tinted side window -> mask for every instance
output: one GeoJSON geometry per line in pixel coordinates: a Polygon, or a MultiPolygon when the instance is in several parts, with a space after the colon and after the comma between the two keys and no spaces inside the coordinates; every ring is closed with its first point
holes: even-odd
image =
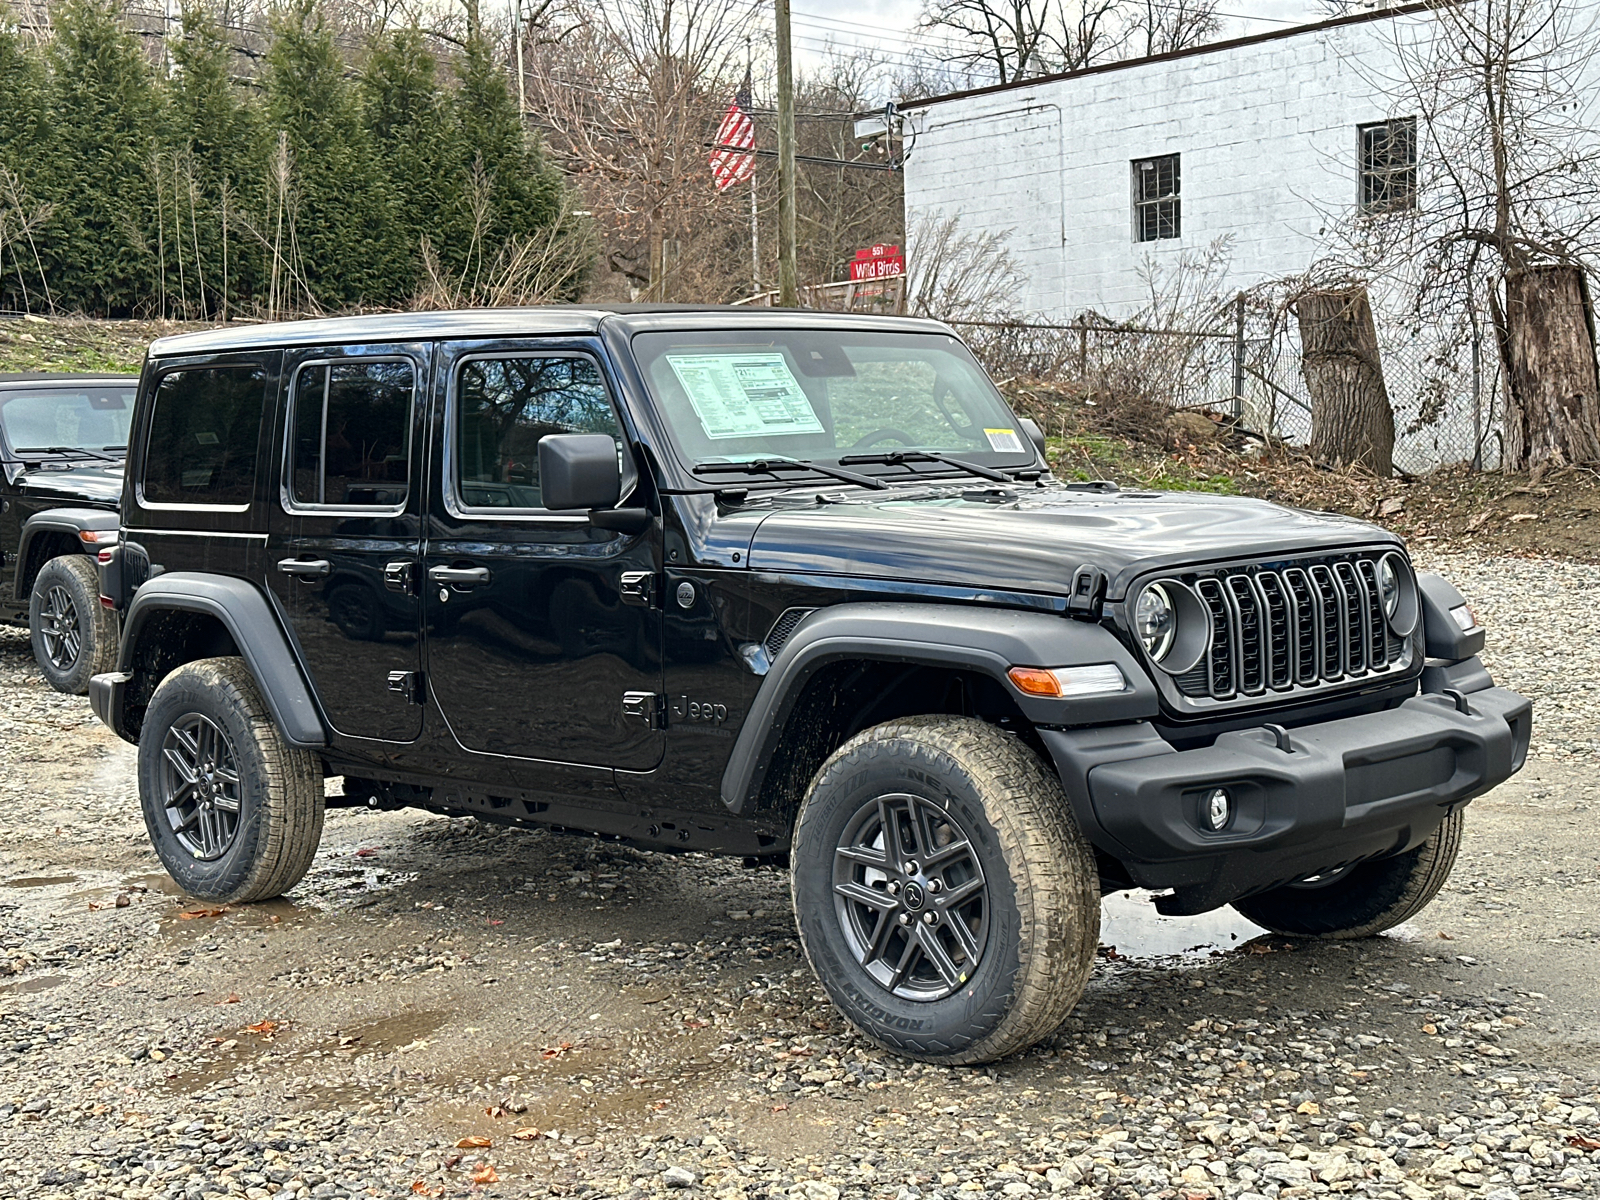
{"type": "Polygon", "coordinates": [[[409,477],[409,448],[414,380],[413,364],[404,360],[310,365],[300,369],[295,382],[290,476],[292,498],[296,505],[395,508],[406,503],[409,477]]]}
{"type": "Polygon", "coordinates": [[[460,366],[454,432],[456,479],[462,505],[479,508],[541,508],[537,447],[543,435],[555,433],[604,433],[612,436],[621,448],[621,432],[597,365],[586,357],[550,356],[474,359],[460,366]]]}
{"type": "Polygon", "coordinates": [[[146,502],[188,504],[247,504],[252,500],[260,428],[267,396],[267,373],[264,367],[242,365],[176,370],[163,375],[156,389],[142,476],[142,496],[146,502]]]}

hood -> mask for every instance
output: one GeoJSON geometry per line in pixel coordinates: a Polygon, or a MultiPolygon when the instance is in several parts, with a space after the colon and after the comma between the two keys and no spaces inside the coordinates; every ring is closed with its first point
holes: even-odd
{"type": "Polygon", "coordinates": [[[64,469],[51,465],[22,469],[13,477],[13,484],[25,497],[54,500],[65,500],[114,508],[119,503],[123,488],[124,470],[122,463],[73,462],[64,469]]]}
{"type": "Polygon", "coordinates": [[[1110,578],[1110,598],[1120,600],[1132,579],[1148,570],[1244,558],[1267,558],[1381,543],[1400,546],[1399,538],[1367,522],[1336,515],[1289,508],[1259,500],[1204,493],[1097,493],[1054,487],[1035,491],[853,500],[775,512],[760,523],[752,540],[747,563],[755,570],[875,577],[922,583],[1066,594],[1078,565],[1098,565],[1110,578]]]}

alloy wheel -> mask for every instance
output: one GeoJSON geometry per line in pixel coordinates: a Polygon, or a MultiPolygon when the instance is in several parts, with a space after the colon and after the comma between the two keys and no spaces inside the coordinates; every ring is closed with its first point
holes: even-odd
{"type": "Polygon", "coordinates": [[[77,662],[81,647],[81,637],[79,615],[67,588],[56,584],[46,591],[40,610],[40,631],[46,654],[52,667],[61,672],[70,671],[77,662]]]}
{"type": "Polygon", "coordinates": [[[844,828],[834,853],[833,886],[836,915],[847,944],[859,964],[879,985],[900,999],[923,1001],[941,1000],[958,990],[974,975],[988,941],[991,908],[985,876],[967,833],[943,807],[910,794],[888,794],[866,802],[844,828]]]}
{"type": "Polygon", "coordinates": [[[191,856],[200,861],[212,861],[224,855],[237,835],[240,817],[240,787],[237,762],[232,745],[222,729],[202,714],[190,713],[176,720],[168,729],[162,750],[161,779],[163,809],[175,838],[191,856]]]}

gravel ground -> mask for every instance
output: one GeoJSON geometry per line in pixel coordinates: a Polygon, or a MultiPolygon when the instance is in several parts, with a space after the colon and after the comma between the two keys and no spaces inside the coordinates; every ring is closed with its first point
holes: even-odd
{"type": "Polygon", "coordinates": [[[781,872],[408,813],[331,812],[316,867],[288,900],[220,912],[179,897],[147,848],[133,788],[133,752],[36,679],[22,634],[0,630],[0,1197],[123,1197],[447,1195],[701,1196],[956,1200],[975,1195],[1244,1200],[1343,1193],[1380,1200],[1503,1200],[1600,1194],[1600,912],[1591,694],[1600,676],[1600,646],[1582,631],[1600,568],[1434,554],[1489,624],[1494,668],[1536,699],[1536,757],[1520,778],[1473,804],[1467,844],[1452,883],[1416,925],[1368,942],[1303,945],[1266,937],[1229,913],[1164,920],[1137,897],[1108,897],[1101,959],[1084,1002],[1050,1041],[989,1069],[939,1069],[901,1062],[855,1037],[823,999],[798,951],[781,872]]]}

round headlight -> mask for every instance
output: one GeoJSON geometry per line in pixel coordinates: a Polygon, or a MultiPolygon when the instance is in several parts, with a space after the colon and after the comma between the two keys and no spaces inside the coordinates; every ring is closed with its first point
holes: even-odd
{"type": "Polygon", "coordinates": [[[1385,556],[1378,564],[1377,577],[1378,589],[1386,619],[1393,622],[1400,604],[1401,594],[1401,584],[1393,556],[1385,556]]]}
{"type": "Polygon", "coordinates": [[[1172,648],[1178,621],[1173,603],[1163,584],[1154,584],[1142,590],[1135,604],[1134,619],[1135,633],[1153,661],[1160,662],[1172,648]]]}

